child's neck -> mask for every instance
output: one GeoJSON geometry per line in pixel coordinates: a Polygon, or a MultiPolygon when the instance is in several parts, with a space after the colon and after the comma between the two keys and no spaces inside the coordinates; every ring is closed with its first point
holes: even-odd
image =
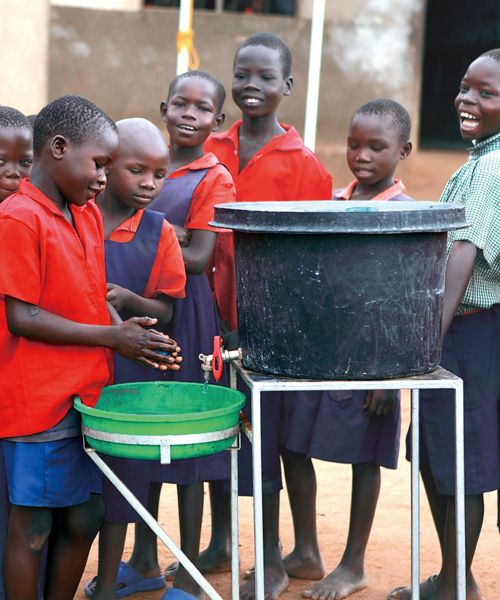
{"type": "Polygon", "coordinates": [[[284,134],[285,130],[278,121],[275,112],[261,117],[253,118],[243,114],[243,120],[238,133],[238,143],[239,171],[241,172],[255,154],[269,142],[272,138],[284,134]]]}
{"type": "Polygon", "coordinates": [[[285,133],[285,129],[281,125],[278,120],[276,113],[274,112],[269,114],[258,117],[251,117],[245,114],[242,115],[242,123],[239,130],[240,141],[242,139],[259,140],[263,141],[262,146],[264,145],[274,137],[285,133]]]}
{"type": "Polygon", "coordinates": [[[104,224],[105,238],[108,239],[112,232],[120,225],[136,213],[136,209],[127,206],[121,202],[108,190],[104,190],[98,197],[97,202],[102,214],[104,224]]]}
{"type": "Polygon", "coordinates": [[[69,206],[67,201],[60,192],[54,181],[46,170],[42,168],[35,162],[30,175],[30,183],[40,190],[43,194],[49,198],[61,212],[66,219],[73,225],[73,220],[69,206]]]}
{"type": "Polygon", "coordinates": [[[394,179],[392,175],[389,177],[385,178],[374,184],[364,184],[358,181],[358,182],[351,196],[351,200],[364,199],[371,199],[389,188],[394,184],[394,179]]]}
{"type": "Polygon", "coordinates": [[[169,159],[167,171],[168,175],[180,168],[202,157],[203,155],[203,145],[189,146],[180,146],[171,142],[169,150],[169,159]]]}

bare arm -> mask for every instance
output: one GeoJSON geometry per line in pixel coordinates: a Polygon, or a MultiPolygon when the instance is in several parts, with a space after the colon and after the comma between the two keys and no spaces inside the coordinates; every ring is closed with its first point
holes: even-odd
{"type": "Polygon", "coordinates": [[[445,278],[445,286],[441,335],[444,336],[448,329],[459,304],[465,292],[473,271],[474,263],[477,252],[476,246],[468,241],[455,241],[452,246],[447,262],[445,278]]]}
{"type": "Polygon", "coordinates": [[[199,274],[204,273],[211,257],[214,249],[217,233],[206,230],[199,230],[191,230],[191,234],[188,245],[182,247],[182,253],[187,274],[199,274]]]}
{"type": "Polygon", "coordinates": [[[6,314],[8,329],[14,335],[21,336],[31,339],[57,345],[103,346],[110,348],[128,358],[156,368],[178,368],[176,359],[158,352],[163,350],[168,353],[180,351],[177,344],[167,336],[152,330],[144,329],[155,324],[158,320],[148,317],[143,317],[130,319],[118,325],[107,326],[83,324],[61,317],[36,306],[11,297],[6,297],[6,314]]]}
{"type": "Polygon", "coordinates": [[[118,311],[125,310],[134,315],[148,315],[157,319],[159,323],[166,324],[172,319],[172,300],[165,295],[161,295],[156,298],[146,298],[137,294],[126,288],[108,282],[107,287],[107,301],[118,311]]]}

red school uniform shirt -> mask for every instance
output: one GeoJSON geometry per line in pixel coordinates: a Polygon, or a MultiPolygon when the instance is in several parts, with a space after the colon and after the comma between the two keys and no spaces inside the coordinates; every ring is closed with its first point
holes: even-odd
{"type": "MultiPolygon", "coordinates": [[[[404,194],[405,187],[402,181],[394,178],[393,185],[387,188],[372,198],[371,200],[387,201],[392,200],[413,200],[404,194]]],[[[355,179],[344,188],[340,189],[334,191],[333,198],[335,200],[350,200],[355,189],[359,182],[355,179]]]]}
{"type": "MultiPolygon", "coordinates": [[[[332,178],[313,152],[306,147],[295,129],[288,124],[280,124],[286,131],[281,135],[275,136],[254,155],[243,169],[239,172],[239,131],[242,121],[238,120],[228,131],[210,136],[204,147],[206,151],[213,152],[220,162],[228,168],[236,184],[236,200],[240,202],[274,201],[330,200],[332,196],[332,178]]],[[[230,329],[235,329],[237,325],[234,255],[232,233],[226,233],[218,236],[214,256],[212,284],[220,315],[230,329]]]]}
{"type": "MultiPolygon", "coordinates": [[[[172,225],[164,220],[156,255],[144,293],[144,298],[154,298],[161,294],[176,298],[185,298],[185,291],[186,277],[182,252],[172,225]]],[[[132,216],[118,226],[111,234],[109,239],[114,242],[129,242],[134,238],[144,213],[144,209],[139,209],[132,216]]]]}
{"type": "Polygon", "coordinates": [[[78,395],[86,405],[95,405],[102,387],[112,381],[112,355],[108,349],[101,347],[50,344],[11,334],[7,325],[4,296],[10,296],[70,320],[88,324],[109,325],[110,321],[106,300],[106,287],[102,220],[97,206],[91,200],[83,207],[70,206],[74,222],[74,228],[50,199],[24,179],[17,192],[2,203],[0,209],[0,379],[0,437],[28,435],[48,430],[63,418],[72,405],[74,396],[78,395]]]}

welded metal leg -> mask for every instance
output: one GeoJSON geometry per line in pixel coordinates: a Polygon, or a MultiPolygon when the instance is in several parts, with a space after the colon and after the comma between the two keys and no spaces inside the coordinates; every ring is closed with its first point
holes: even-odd
{"type": "Polygon", "coordinates": [[[238,524],[238,451],[240,444],[239,434],[230,450],[231,454],[231,531],[232,555],[231,562],[232,600],[239,600],[239,547],[238,524]]]}
{"type": "Polygon", "coordinates": [[[456,526],[456,540],[457,600],[465,600],[466,596],[466,570],[465,547],[465,493],[464,470],[464,427],[463,384],[461,381],[455,390],[455,441],[456,459],[455,504],[456,526]]]}
{"type": "Polygon", "coordinates": [[[419,476],[420,451],[419,426],[419,389],[411,389],[411,434],[412,446],[411,469],[411,578],[412,600],[419,600],[420,596],[419,590],[420,580],[420,499],[419,476]]]}
{"type": "Polygon", "coordinates": [[[194,579],[211,600],[221,600],[223,599],[203,576],[192,562],[164,531],[153,517],[129,489],[116,475],[98,455],[94,449],[85,448],[86,453],[102,472],[125,498],[128,502],[137,512],[145,522],[159,538],[182,565],[193,579],[194,579]]]}
{"type": "Polygon", "coordinates": [[[253,477],[254,530],[255,560],[255,594],[256,600],[264,600],[264,566],[263,543],[263,507],[262,484],[261,430],[261,393],[259,388],[251,387],[252,430],[253,432],[252,453],[253,477]]]}

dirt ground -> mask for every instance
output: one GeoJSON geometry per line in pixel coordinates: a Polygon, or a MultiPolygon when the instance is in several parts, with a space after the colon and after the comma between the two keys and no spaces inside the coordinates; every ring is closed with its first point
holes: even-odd
{"type": "MultiPolygon", "coordinates": [[[[366,567],[369,580],[368,588],[352,596],[358,600],[382,600],[393,587],[410,582],[410,466],[404,459],[404,447],[403,443],[398,470],[394,471],[383,470],[381,494],[366,558],[366,567]]],[[[317,517],[321,551],[327,572],[335,567],[341,555],[347,535],[350,499],[351,471],[350,466],[315,461],[318,483],[317,517]]],[[[406,184],[408,194],[420,200],[437,200],[445,182],[466,157],[465,152],[426,152],[418,152],[402,165],[399,174],[406,184]]],[[[474,572],[486,600],[498,600],[500,596],[500,539],[496,524],[496,494],[487,494],[484,524],[474,563],[474,572]]],[[[423,489],[421,495],[421,574],[426,577],[435,572],[439,562],[438,546],[423,489]]],[[[240,556],[242,572],[253,565],[252,528],[252,508],[250,499],[240,498],[240,556]]],[[[173,538],[178,538],[175,487],[165,485],[161,505],[160,523],[173,538]]],[[[335,177],[335,185],[340,187],[350,180],[341,148],[319,147],[320,156],[335,177]]],[[[285,492],[282,496],[281,537],[285,553],[291,550],[293,542],[290,512],[285,492]]],[[[97,573],[97,544],[93,548],[76,600],[84,599],[83,584],[97,573]]],[[[209,578],[224,599],[230,599],[230,580],[228,574],[209,578]]],[[[301,591],[307,587],[308,582],[292,579],[288,591],[281,597],[285,600],[300,598],[301,591]]],[[[206,507],[202,538],[202,549],[208,540],[210,519],[208,495],[206,493],[206,507]]],[[[409,396],[404,393],[402,433],[407,431],[409,420],[409,396]]],[[[130,596],[134,600],[160,600],[162,591],[130,596]]],[[[160,544],[160,562],[166,566],[172,559],[168,551],[160,544]]],[[[130,526],[125,557],[130,555],[133,530],[130,526]]]]}

